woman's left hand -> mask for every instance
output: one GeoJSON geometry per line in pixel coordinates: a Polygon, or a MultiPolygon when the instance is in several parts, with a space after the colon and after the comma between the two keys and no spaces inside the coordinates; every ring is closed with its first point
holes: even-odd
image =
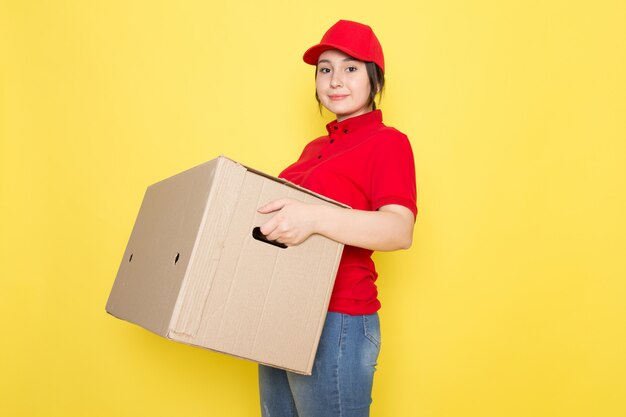
{"type": "Polygon", "coordinates": [[[257,211],[264,214],[275,212],[273,217],[261,226],[261,231],[266,237],[269,240],[277,241],[288,246],[298,245],[307,239],[310,235],[315,233],[315,205],[303,203],[292,199],[285,198],[273,201],[259,208],[257,211]]]}

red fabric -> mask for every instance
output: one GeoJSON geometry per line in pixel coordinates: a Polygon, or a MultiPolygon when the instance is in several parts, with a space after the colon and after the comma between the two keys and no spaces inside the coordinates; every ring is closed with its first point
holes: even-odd
{"type": "MultiPolygon", "coordinates": [[[[410,143],[404,134],[383,124],[381,110],[377,110],[339,122],[334,121],[327,125],[328,135],[315,139],[306,146],[298,160],[283,171],[280,177],[318,193],[348,205],[354,209],[374,211],[387,204],[398,204],[406,207],[417,215],[414,159],[410,143]]],[[[380,309],[375,282],[377,275],[370,250],[345,245],[328,311],[350,314],[372,314],[380,309]]]]}

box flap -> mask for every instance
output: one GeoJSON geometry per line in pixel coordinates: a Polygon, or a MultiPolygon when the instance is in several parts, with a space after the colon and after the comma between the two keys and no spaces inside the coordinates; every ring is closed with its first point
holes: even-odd
{"type": "Polygon", "coordinates": [[[239,163],[227,157],[228,156],[221,155],[220,158],[226,158],[237,164],[244,166],[248,171],[255,173],[261,176],[285,185],[303,192],[314,196],[320,199],[334,204],[341,207],[348,208],[352,208],[347,205],[302,187],[287,180],[283,178],[277,177],[267,174],[263,172],[239,163]]]}

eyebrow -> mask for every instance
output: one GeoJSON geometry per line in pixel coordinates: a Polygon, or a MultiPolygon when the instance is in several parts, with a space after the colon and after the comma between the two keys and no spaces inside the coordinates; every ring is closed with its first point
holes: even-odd
{"type": "MultiPolygon", "coordinates": [[[[344,62],[355,61],[359,61],[355,58],[351,57],[347,57],[342,60],[344,62]]],[[[331,63],[331,61],[327,59],[323,59],[318,61],[318,65],[321,63],[331,63]]]]}

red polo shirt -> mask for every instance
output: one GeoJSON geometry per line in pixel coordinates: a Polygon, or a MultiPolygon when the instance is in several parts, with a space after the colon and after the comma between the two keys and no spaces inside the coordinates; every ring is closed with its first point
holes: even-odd
{"type": "MultiPolygon", "coordinates": [[[[339,122],[333,121],[326,126],[328,134],[312,141],[304,149],[299,159],[281,173],[280,177],[325,196],[348,205],[354,209],[374,211],[385,205],[394,204],[405,206],[417,215],[414,159],[410,143],[405,134],[383,124],[381,110],[371,112],[339,122]]],[[[378,276],[371,258],[373,251],[345,245],[328,310],[354,315],[375,313],[380,307],[375,282],[378,276]]]]}

